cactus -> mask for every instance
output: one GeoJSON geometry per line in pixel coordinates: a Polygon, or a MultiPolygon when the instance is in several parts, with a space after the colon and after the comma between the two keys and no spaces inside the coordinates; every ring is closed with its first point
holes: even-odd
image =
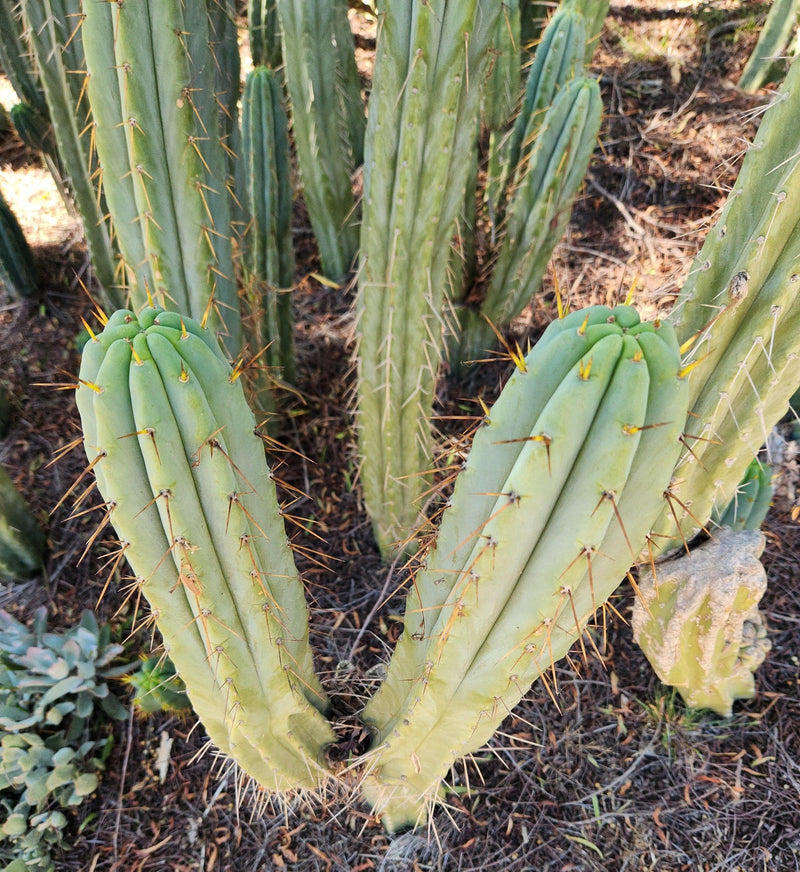
{"type": "Polygon", "coordinates": [[[4,581],[25,580],[41,571],[45,546],[45,534],[5,469],[0,466],[0,578],[4,581]]]}
{"type": "Polygon", "coordinates": [[[22,0],[23,19],[30,48],[35,59],[44,91],[66,183],[82,220],[84,232],[96,275],[105,293],[106,302],[113,306],[122,305],[124,297],[115,282],[115,256],[101,198],[95,183],[96,160],[92,148],[92,129],[88,104],[85,98],[85,67],[81,29],[80,3],[75,0],[22,0]]]}
{"type": "Polygon", "coordinates": [[[364,189],[358,298],[356,304],[359,384],[358,417],[364,499],[380,549],[388,557],[395,543],[406,540],[420,510],[432,453],[428,422],[432,408],[435,375],[443,352],[442,326],[450,258],[450,244],[465,197],[464,184],[470,172],[488,46],[496,30],[500,3],[475,0],[459,4],[415,1],[410,4],[389,4],[383,14],[369,107],[364,166],[364,189]]]}
{"type": "Polygon", "coordinates": [[[506,326],[522,311],[540,285],[553,250],[565,231],[574,199],[583,182],[599,131],[602,113],[602,100],[597,82],[583,77],[573,78],[558,94],[546,113],[525,166],[518,170],[516,185],[503,226],[503,236],[487,294],[478,312],[467,308],[459,341],[462,361],[474,359],[494,344],[494,331],[491,325],[506,326]]]}
{"type": "Polygon", "coordinates": [[[43,116],[47,116],[47,105],[45,96],[23,37],[24,30],[18,0],[0,0],[0,65],[10,82],[20,101],[31,105],[43,116]]]}
{"type": "Polygon", "coordinates": [[[754,93],[769,81],[775,77],[776,69],[781,66],[782,55],[788,48],[800,14],[800,0],[776,0],[771,5],[755,46],[743,69],[737,86],[747,93],[754,93]]]}
{"type": "Polygon", "coordinates": [[[707,523],[715,510],[721,513],[733,497],[749,463],[766,442],[772,427],[780,420],[800,382],[800,356],[797,352],[797,337],[800,332],[800,300],[796,265],[800,252],[800,173],[797,137],[787,136],[800,109],[800,64],[794,62],[776,98],[764,116],[757,135],[745,157],[737,182],[715,226],[709,233],[670,316],[685,352],[684,363],[690,370],[690,415],[686,422],[687,448],[676,468],[670,505],[654,529],[656,543],[665,554],[687,542],[707,523]]]}
{"type": "Polygon", "coordinates": [[[205,2],[173,0],[151,8],[141,0],[86,4],[83,35],[89,79],[88,91],[94,122],[96,147],[102,170],[102,183],[124,264],[124,280],[132,307],[138,310],[152,300],[200,320],[206,318],[214,330],[220,331],[230,352],[235,355],[241,343],[241,321],[233,272],[228,186],[229,168],[221,137],[215,74],[205,2]]]}
{"type": "Polygon", "coordinates": [[[581,15],[586,23],[586,41],[584,51],[584,63],[589,64],[597,47],[603,24],[610,6],[610,0],[565,0],[560,8],[574,11],[581,15]]]}
{"type": "Polygon", "coordinates": [[[77,400],[83,426],[85,447],[110,519],[123,543],[122,550],[135,573],[135,585],[149,602],[167,653],[185,684],[192,704],[214,743],[270,791],[313,787],[323,779],[322,750],[334,737],[321,713],[328,703],[313,670],[303,589],[293,562],[270,474],[241,386],[208,330],[177,314],[146,308],[137,318],[131,311],[118,311],[84,349],[77,400]]]}
{"type": "Polygon", "coordinates": [[[656,575],[649,567],[640,576],[638,585],[639,595],[633,609],[632,622],[634,637],[662,681],[676,688],[690,707],[708,708],[726,717],[731,715],[733,702],[738,699],[750,699],[755,693],[753,673],[763,661],[771,646],[757,605],[767,586],[766,574],[759,560],[765,541],[763,534],[753,530],[734,530],[724,527],[715,532],[711,540],[693,549],[691,553],[657,568],[656,575]]]}
{"type": "Polygon", "coordinates": [[[727,527],[736,530],[758,531],[769,510],[773,491],[772,480],[773,476],[771,466],[763,463],[755,457],[748,466],[733,498],[723,512],[712,513],[712,520],[716,526],[727,527]]]}
{"type": "Polygon", "coordinates": [[[37,294],[36,270],[31,249],[17,220],[15,215],[0,191],[0,283],[11,297],[32,298],[37,294]]]}
{"type": "MultiPolygon", "coordinates": [[[[285,379],[292,382],[294,375],[293,326],[290,289],[294,281],[294,255],[291,231],[292,202],[290,148],[287,117],[283,106],[281,83],[278,74],[265,67],[257,67],[247,76],[242,103],[242,153],[245,208],[251,217],[243,239],[243,260],[247,294],[254,312],[250,333],[257,350],[265,348],[264,361],[269,368],[281,367],[285,379]]],[[[261,389],[258,395],[262,404],[269,399],[261,389]]]]}
{"type": "Polygon", "coordinates": [[[191,706],[184,683],[177,674],[174,665],[168,658],[151,656],[142,660],[140,667],[126,679],[134,691],[133,705],[142,713],[149,714],[160,711],[169,711],[182,712],[188,710],[191,706]]]}
{"type": "Polygon", "coordinates": [[[545,29],[535,54],[526,82],[524,96],[512,129],[504,139],[500,140],[490,156],[490,176],[487,193],[493,223],[496,227],[502,222],[507,200],[517,185],[515,181],[520,165],[524,165],[532,149],[548,108],[552,105],[556,95],[566,84],[583,72],[583,57],[586,38],[586,26],[581,14],[561,8],[552,18],[545,29]]]}
{"type": "Polygon", "coordinates": [[[321,257],[323,272],[337,281],[347,274],[354,262],[358,244],[358,230],[351,176],[360,162],[365,121],[345,0],[276,0],[283,40],[282,47],[287,83],[292,105],[292,124],[305,200],[321,257]]]}
{"type": "Polygon", "coordinates": [[[248,0],[248,28],[251,56],[254,67],[265,66],[276,69],[280,66],[282,60],[280,31],[277,10],[277,0],[248,0]]]}
{"type": "Polygon", "coordinates": [[[387,677],[362,715],[376,732],[363,792],[389,829],[420,823],[452,762],[480,747],[535,680],[580,637],[589,617],[612,593],[644,543],[679,451],[687,392],[674,335],[668,326],[641,323],[630,307],[597,307],[572,313],[551,325],[504,389],[481,428],[443,516],[437,541],[408,588],[404,632],[390,661],[387,677]]]}
{"type": "Polygon", "coordinates": [[[484,92],[483,121],[490,130],[499,130],[505,126],[517,110],[521,91],[522,73],[520,37],[520,0],[504,0],[498,21],[491,49],[490,69],[484,92]]]}

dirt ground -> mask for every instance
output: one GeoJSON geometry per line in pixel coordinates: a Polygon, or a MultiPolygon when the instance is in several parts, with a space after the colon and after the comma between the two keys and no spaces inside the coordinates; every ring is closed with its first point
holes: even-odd
{"type": "MultiPolygon", "coordinates": [[[[633,595],[624,584],[592,630],[601,657],[560,663],[556,702],[540,683],[535,686],[484,751],[454,768],[446,803],[429,830],[390,838],[368,812],[332,787],[327,796],[272,803],[239,782],[234,771],[210,754],[194,759],[206,740],[191,718],[134,716],[114,727],[115,745],[99,790],[68,834],[73,847],[57,861],[63,872],[159,870],[222,872],[385,870],[502,870],[508,872],[791,872],[800,866],[800,534],[790,494],[767,516],[765,561],[770,585],[762,603],[773,649],[757,676],[758,696],[737,706],[731,719],[686,710],[674,693],[660,684],[632,639],[627,622],[633,595]],[[172,741],[166,777],[162,779],[155,760],[165,741],[172,741]]],[[[568,294],[573,306],[620,301],[635,286],[634,303],[650,314],[667,308],[731,183],[770,93],[747,97],[734,86],[754,39],[753,11],[732,3],[652,2],[612,6],[592,68],[602,84],[606,116],[590,174],[542,291],[511,330],[523,344],[552,319],[555,285],[568,294]]],[[[298,209],[297,335],[299,384],[297,393],[283,398],[279,439],[292,450],[271,452],[281,478],[310,496],[283,493],[303,523],[293,534],[312,605],[312,643],[340,725],[339,759],[365,742],[356,714],[373,687],[375,670],[400,632],[401,597],[385,598],[401,581],[380,565],[360,498],[351,406],[351,295],[322,286],[310,276],[318,266],[308,229],[298,209]],[[309,518],[324,544],[308,533],[309,518]]],[[[92,307],[81,286],[89,274],[77,222],[68,216],[37,160],[9,133],[0,134],[0,185],[34,247],[43,290],[40,301],[20,304],[0,295],[0,378],[10,392],[15,413],[11,430],[0,443],[0,458],[49,531],[47,576],[16,586],[0,584],[0,605],[28,618],[38,605],[47,604],[54,627],[71,624],[84,608],[94,608],[122,634],[131,613],[112,586],[97,606],[104,579],[101,560],[112,546],[104,541],[80,559],[99,514],[71,517],[69,504],[53,508],[85,464],[79,450],[49,461],[80,433],[72,393],[52,385],[74,385],[79,361],[74,342],[92,307]]],[[[464,383],[443,377],[438,409],[443,440],[458,440],[463,423],[451,417],[479,411],[478,399],[492,400],[509,371],[500,357],[464,383]]],[[[132,659],[149,643],[137,637],[127,644],[132,659]]]]}

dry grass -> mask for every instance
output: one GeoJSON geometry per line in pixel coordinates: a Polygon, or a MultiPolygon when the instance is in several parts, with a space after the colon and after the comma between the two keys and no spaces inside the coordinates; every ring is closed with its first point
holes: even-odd
{"type": "MultiPolygon", "coordinates": [[[[384,870],[485,870],[555,872],[790,872],[800,867],[800,527],[774,511],[767,521],[769,588],[763,603],[774,648],[758,675],[759,694],[727,720],[688,711],[656,680],[624,623],[633,594],[624,586],[594,636],[602,658],[558,669],[558,707],[537,684],[484,752],[454,768],[447,803],[430,831],[389,838],[366,811],[332,791],[326,797],[299,799],[255,816],[255,802],[221,761],[193,759],[205,740],[193,723],[165,715],[123,723],[88,825],[72,834],[75,846],[58,864],[63,871],[158,870],[225,872],[384,870]],[[167,777],[162,783],[156,761],[164,735],[173,740],[167,777]]],[[[733,11],[721,2],[701,8],[650,3],[614,8],[595,61],[608,112],[591,177],[542,293],[513,328],[523,343],[551,318],[554,284],[568,290],[574,305],[620,300],[635,283],[637,305],[654,312],[667,307],[732,179],[745,138],[752,135],[764,98],[744,98],[732,87],[752,36],[724,28],[733,11]]],[[[398,633],[399,596],[377,610],[383,588],[394,589],[373,548],[355,479],[348,345],[351,301],[305,278],[296,293],[301,401],[287,397],[281,438],[300,452],[280,455],[280,476],[310,495],[293,504],[292,513],[314,519],[325,540],[324,569],[305,560],[303,568],[313,602],[312,640],[341,724],[340,756],[363,747],[365,737],[355,715],[374,684],[375,672],[398,633]]],[[[0,454],[48,527],[51,547],[47,580],[0,588],[0,604],[27,615],[39,603],[48,603],[56,623],[67,623],[96,601],[102,582],[97,569],[103,546],[78,563],[92,518],[69,520],[66,507],[47,515],[83,464],[77,454],[46,468],[54,452],[77,434],[77,417],[69,394],[34,386],[64,380],[78,368],[72,342],[88,306],[75,279],[85,268],[85,251],[75,243],[75,225],[49,191],[46,175],[17,142],[0,144],[0,181],[35,248],[45,290],[41,306],[7,305],[0,307],[1,377],[10,388],[17,416],[0,454]]],[[[457,439],[459,425],[445,416],[477,410],[476,396],[492,399],[506,374],[506,364],[499,360],[461,384],[445,382],[441,395],[442,433],[457,439]]],[[[121,603],[112,590],[98,609],[109,620],[121,603]]],[[[315,266],[310,248],[298,257],[305,275],[315,266]]],[[[130,616],[124,609],[114,620],[121,632],[130,616]]],[[[300,531],[300,544],[319,546],[300,531]]]]}

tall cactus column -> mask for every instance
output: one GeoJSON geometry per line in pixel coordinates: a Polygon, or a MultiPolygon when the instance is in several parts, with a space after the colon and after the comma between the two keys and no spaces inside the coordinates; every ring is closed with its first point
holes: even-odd
{"type": "Polygon", "coordinates": [[[77,399],[83,425],[85,447],[110,519],[121,540],[121,552],[133,568],[130,595],[134,601],[142,594],[151,605],[152,619],[164,638],[164,648],[186,685],[190,700],[214,743],[270,791],[315,787],[325,776],[321,753],[334,736],[321,713],[328,703],[313,670],[303,586],[294,565],[271,478],[241,387],[208,330],[174,313],[145,308],[138,318],[130,311],[118,311],[84,350],[77,399]]]}
{"type": "Polygon", "coordinates": [[[483,745],[537,677],[542,676],[579,639],[590,616],[611,595],[644,545],[681,447],[679,440],[686,413],[687,385],[681,374],[677,341],[668,325],[643,324],[629,307],[592,307],[553,323],[505,388],[477,434],[443,518],[437,542],[409,586],[403,634],[390,662],[386,680],[364,711],[364,719],[375,730],[371,767],[363,785],[365,796],[389,829],[421,823],[452,763],[483,745]]]}
{"type": "Polygon", "coordinates": [[[717,223],[709,233],[669,318],[685,348],[684,362],[690,369],[690,414],[686,426],[688,446],[675,471],[674,502],[655,527],[665,552],[689,540],[714,514],[728,506],[750,462],[766,442],[772,427],[786,413],[790,398],[800,384],[800,270],[800,139],[795,121],[800,111],[800,63],[795,62],[761,123],[758,133],[746,155],[739,176],[717,223]]]}
{"type": "Polygon", "coordinates": [[[89,80],[88,89],[95,125],[95,140],[102,171],[102,185],[126,268],[131,305],[136,310],[152,301],[200,320],[205,317],[223,336],[228,351],[235,355],[241,343],[241,320],[233,271],[227,156],[220,140],[220,123],[206,4],[201,0],[168,0],[154,5],[140,0],[86,3],[83,36],[89,80]]]}
{"type": "Polygon", "coordinates": [[[429,422],[433,404],[434,380],[442,353],[451,238],[463,203],[471,164],[483,76],[500,9],[495,0],[470,0],[460,3],[414,1],[388,4],[381,17],[366,139],[357,320],[359,389],[358,419],[364,498],[381,551],[387,556],[395,543],[405,540],[414,525],[426,485],[423,472],[431,467],[432,455],[429,422]]]}

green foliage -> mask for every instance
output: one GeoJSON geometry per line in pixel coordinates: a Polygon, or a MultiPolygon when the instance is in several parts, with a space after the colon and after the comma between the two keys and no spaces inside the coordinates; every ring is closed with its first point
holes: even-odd
{"type": "Polygon", "coordinates": [[[45,609],[39,609],[30,629],[4,611],[0,611],[0,801],[4,822],[0,830],[0,861],[12,861],[6,870],[27,868],[55,870],[51,849],[62,845],[67,816],[60,810],[78,806],[95,791],[112,739],[101,726],[101,718],[124,719],[128,713],[111,690],[107,681],[121,676],[128,667],[115,664],[122,652],[122,646],[111,643],[109,626],[99,627],[93,614],[85,612],[77,625],[61,633],[47,632],[45,609]]]}

